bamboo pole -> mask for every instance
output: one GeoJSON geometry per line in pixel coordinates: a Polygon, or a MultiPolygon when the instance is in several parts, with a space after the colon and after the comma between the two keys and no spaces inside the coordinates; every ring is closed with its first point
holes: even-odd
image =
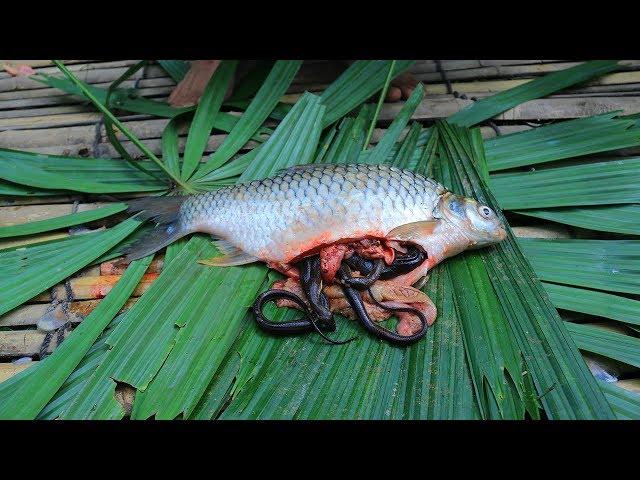
{"type": "MultiPolygon", "coordinates": [[[[60,91],[57,91],[57,95],[53,95],[0,100],[0,111],[5,111],[17,109],[28,109],[39,108],[86,103],[86,101],[75,95],[68,94],[60,95],[60,91]]],[[[160,101],[158,97],[167,98],[173,88],[173,84],[161,86],[144,87],[139,86],[135,91],[138,96],[160,101]]],[[[134,87],[134,82],[128,82],[120,87],[124,89],[134,87]]],[[[110,84],[100,84],[106,87],[110,84]]]]}
{"type": "MultiPolygon", "coordinates": [[[[66,93],[56,88],[45,86],[45,88],[30,90],[19,90],[0,92],[0,106],[5,101],[53,97],[66,96],[76,98],[75,96],[66,93]]],[[[172,78],[167,76],[166,77],[146,78],[140,78],[132,80],[127,80],[121,84],[121,88],[132,88],[137,84],[139,90],[146,88],[161,87],[176,85],[172,78]]],[[[91,85],[102,88],[108,88],[112,82],[99,82],[91,85]]]]}
{"type": "Polygon", "coordinates": [[[23,363],[19,364],[7,363],[0,363],[0,383],[10,378],[16,374],[38,363],[36,360],[31,362],[23,363]]]}
{"type": "MultiPolygon", "coordinates": [[[[39,304],[25,304],[0,317],[0,327],[36,327],[37,323],[47,312],[49,305],[44,302],[39,304]]],[[[70,315],[66,317],[61,318],[61,320],[67,320],[74,324],[79,323],[98,306],[101,300],[97,299],[85,300],[70,302],[68,308],[70,315]]],[[[125,303],[119,314],[131,308],[140,297],[130,297],[125,303]]]]}
{"type": "MultiPolygon", "coordinates": [[[[38,205],[7,207],[0,207],[0,227],[47,219],[59,216],[72,214],[74,209],[73,204],[52,204],[48,205],[38,205]]],[[[77,205],[76,212],[82,212],[96,209],[110,204],[103,202],[95,202],[93,203],[81,203],[77,205]]]]}
{"type": "MultiPolygon", "coordinates": [[[[89,84],[114,81],[118,78],[133,64],[137,63],[137,61],[125,61],[121,62],[114,62],[120,64],[116,69],[109,65],[101,64],[79,65],[70,65],[70,70],[75,74],[77,74],[82,81],[89,84]]],[[[0,92],[15,90],[27,90],[49,88],[46,84],[25,76],[18,76],[14,77],[7,74],[6,78],[0,78],[0,92]]],[[[168,77],[167,73],[160,66],[150,65],[148,67],[132,76],[133,79],[142,78],[143,74],[146,79],[147,78],[168,77]]],[[[59,75],[59,72],[54,68],[39,69],[37,73],[46,73],[52,75],[59,75]]]]}
{"type": "Polygon", "coordinates": [[[34,243],[38,243],[47,241],[60,239],[68,237],[70,234],[62,232],[58,232],[56,233],[45,233],[36,235],[32,235],[25,238],[15,237],[19,239],[0,240],[0,249],[4,249],[9,248],[29,245],[34,243]]]}
{"type": "MultiPolygon", "coordinates": [[[[121,275],[97,275],[69,279],[70,288],[73,300],[85,300],[100,299],[104,298],[120,279],[121,275]]],[[[131,296],[139,296],[147,290],[159,275],[158,273],[147,273],[143,277],[131,296]]],[[[51,292],[43,292],[30,301],[33,302],[51,302],[51,292]]],[[[59,290],[58,298],[63,298],[67,295],[62,284],[55,287],[59,290]]]]}
{"type": "Polygon", "coordinates": [[[626,390],[640,394],[640,378],[631,378],[633,379],[620,380],[614,384],[626,390]]]}
{"type": "MultiPolygon", "coordinates": [[[[0,357],[8,357],[17,358],[27,356],[32,356],[38,354],[46,334],[37,330],[21,330],[17,331],[0,331],[0,357]]],[[[57,347],[55,337],[49,345],[47,352],[50,353],[57,347]]]]}

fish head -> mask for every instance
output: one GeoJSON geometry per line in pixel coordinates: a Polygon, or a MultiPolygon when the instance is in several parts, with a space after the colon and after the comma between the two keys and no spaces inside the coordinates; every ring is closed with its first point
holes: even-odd
{"type": "Polygon", "coordinates": [[[434,217],[439,217],[443,221],[455,226],[469,241],[467,248],[475,249],[498,243],[506,238],[507,234],[505,225],[491,208],[473,199],[447,192],[439,200],[434,217]]]}

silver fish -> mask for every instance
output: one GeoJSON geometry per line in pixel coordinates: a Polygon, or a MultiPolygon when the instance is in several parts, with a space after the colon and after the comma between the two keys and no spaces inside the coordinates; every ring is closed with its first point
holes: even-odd
{"type": "Polygon", "coordinates": [[[431,265],[468,248],[475,248],[501,241],[507,235],[504,227],[493,211],[472,199],[453,194],[436,181],[410,171],[384,165],[353,164],[343,165],[314,164],[289,168],[273,177],[222,188],[212,192],[180,197],[150,197],[129,202],[130,212],[142,212],[142,218],[151,218],[161,225],[153,235],[129,252],[128,259],[139,258],[155,251],[190,233],[204,232],[220,239],[219,246],[224,255],[205,262],[211,265],[237,265],[259,261],[275,264],[288,264],[315,249],[338,242],[364,238],[379,238],[412,242],[421,245],[428,253],[431,265]]]}

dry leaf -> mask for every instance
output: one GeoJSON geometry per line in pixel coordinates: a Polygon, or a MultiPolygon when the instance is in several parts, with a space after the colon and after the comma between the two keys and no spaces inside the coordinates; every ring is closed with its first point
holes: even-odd
{"type": "Polygon", "coordinates": [[[25,64],[13,65],[7,64],[3,65],[4,70],[8,72],[11,76],[29,76],[36,73],[34,69],[30,66],[25,64]]]}

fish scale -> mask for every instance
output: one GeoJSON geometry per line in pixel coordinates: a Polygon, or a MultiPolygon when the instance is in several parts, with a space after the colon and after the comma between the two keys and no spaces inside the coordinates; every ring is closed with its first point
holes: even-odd
{"type": "Polygon", "coordinates": [[[339,165],[331,164],[294,167],[270,178],[222,188],[215,191],[187,197],[180,208],[178,220],[182,232],[206,232],[225,240],[246,253],[261,260],[286,263],[312,248],[348,238],[360,238],[364,236],[383,236],[394,228],[408,223],[432,219],[432,212],[445,188],[437,182],[415,173],[392,166],[357,164],[339,165]]]}

